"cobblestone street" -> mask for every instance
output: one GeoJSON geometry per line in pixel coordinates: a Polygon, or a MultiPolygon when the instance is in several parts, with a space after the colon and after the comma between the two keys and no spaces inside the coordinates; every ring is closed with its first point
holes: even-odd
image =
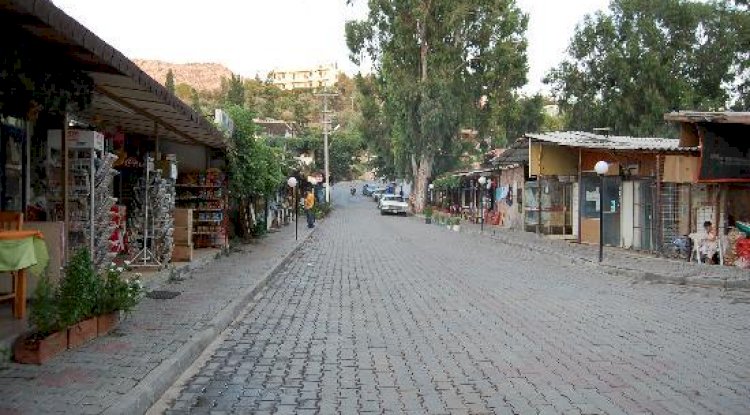
{"type": "Polygon", "coordinates": [[[374,413],[621,414],[747,414],[750,410],[750,303],[728,300],[719,289],[638,283],[513,246],[421,223],[413,218],[380,216],[369,198],[338,195],[336,209],[258,297],[247,315],[231,325],[224,339],[171,405],[170,413],[374,413]]]}

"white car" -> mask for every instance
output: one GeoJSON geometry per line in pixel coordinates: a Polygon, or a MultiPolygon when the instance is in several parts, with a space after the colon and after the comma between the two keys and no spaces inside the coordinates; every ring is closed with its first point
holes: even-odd
{"type": "Polygon", "coordinates": [[[408,204],[405,198],[398,195],[390,194],[383,194],[378,202],[378,206],[382,215],[389,213],[394,214],[407,215],[408,211],[408,204]]]}

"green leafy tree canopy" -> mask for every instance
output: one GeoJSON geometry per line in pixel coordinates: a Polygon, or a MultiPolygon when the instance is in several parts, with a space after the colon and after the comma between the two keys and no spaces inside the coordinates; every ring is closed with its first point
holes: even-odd
{"type": "Polygon", "coordinates": [[[414,183],[416,210],[420,211],[424,205],[427,180],[432,174],[436,156],[458,157],[450,153],[451,145],[462,124],[484,132],[491,123],[494,108],[500,107],[510,92],[526,83],[526,34],[527,18],[517,7],[514,0],[369,0],[369,17],[363,21],[347,22],[346,36],[352,59],[357,64],[366,53],[374,64],[383,100],[384,115],[389,121],[391,135],[398,144],[398,153],[408,159],[414,183]],[[486,97],[486,105],[477,105],[482,97],[486,97]]]}
{"type": "MultiPolygon", "coordinates": [[[[663,121],[663,113],[673,110],[722,110],[730,100],[730,91],[726,87],[742,77],[748,66],[748,25],[740,23],[747,20],[747,12],[724,1],[702,2],[682,0],[612,0],[608,11],[588,16],[578,27],[568,48],[568,57],[548,74],[546,81],[551,85],[563,111],[569,114],[570,128],[585,130],[601,127],[610,127],[618,134],[641,135],[669,134],[669,127],[663,121]]],[[[741,86],[737,86],[738,101],[742,101],[741,86]]]]}

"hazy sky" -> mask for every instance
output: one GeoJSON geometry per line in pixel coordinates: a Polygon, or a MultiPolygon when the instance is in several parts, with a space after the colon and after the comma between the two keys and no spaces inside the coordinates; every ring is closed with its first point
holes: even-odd
{"type": "MultiPolygon", "coordinates": [[[[273,67],[305,66],[336,61],[344,71],[350,74],[356,73],[359,68],[350,63],[342,29],[346,20],[365,15],[366,0],[357,0],[357,7],[348,7],[344,0],[84,0],[52,0],[55,4],[130,58],[157,59],[178,63],[197,62],[218,62],[245,76],[264,75],[273,67]]],[[[561,59],[575,26],[588,13],[605,8],[609,0],[517,0],[520,7],[530,14],[528,37],[529,41],[529,85],[524,89],[528,92],[536,92],[542,88],[541,80],[545,73],[561,59]]]]}

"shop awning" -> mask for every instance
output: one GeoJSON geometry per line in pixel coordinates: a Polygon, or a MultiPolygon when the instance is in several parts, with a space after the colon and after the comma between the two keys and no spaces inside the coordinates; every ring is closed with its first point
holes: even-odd
{"type": "Polygon", "coordinates": [[[48,50],[52,50],[66,59],[59,65],[71,65],[89,74],[95,82],[95,91],[92,104],[83,114],[76,114],[87,123],[120,130],[124,132],[152,136],[157,124],[159,137],[179,142],[205,145],[214,148],[226,148],[226,139],[217,128],[140,69],[135,63],[55,6],[48,0],[0,0],[0,22],[5,27],[16,27],[29,35],[48,50]]]}

